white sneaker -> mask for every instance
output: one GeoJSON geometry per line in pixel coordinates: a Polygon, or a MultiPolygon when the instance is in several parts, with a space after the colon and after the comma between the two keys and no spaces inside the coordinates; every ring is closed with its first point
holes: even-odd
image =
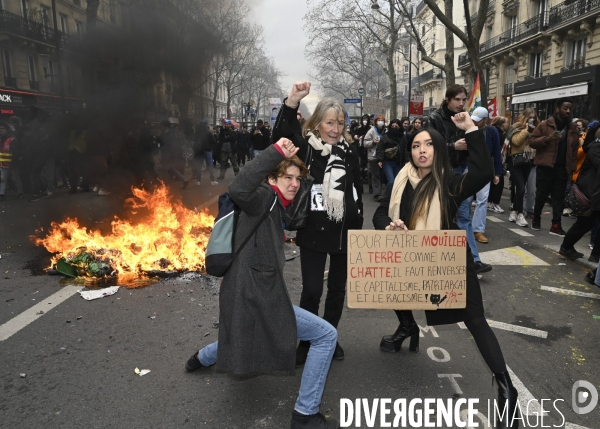
{"type": "Polygon", "coordinates": [[[488,211],[494,211],[495,213],[495,207],[493,203],[488,203],[487,208],[488,211]]]}
{"type": "Polygon", "coordinates": [[[100,188],[97,184],[95,187],[94,185],[93,192],[97,192],[101,189],[100,188]]]}
{"type": "Polygon", "coordinates": [[[573,211],[569,208],[564,208],[562,214],[564,216],[569,216],[572,212],[573,211]]]}
{"type": "Polygon", "coordinates": [[[218,185],[218,182],[216,181],[211,181],[211,185],[218,185]]]}
{"type": "Polygon", "coordinates": [[[529,227],[529,225],[524,216],[522,213],[519,213],[516,220],[516,225],[523,227],[529,227]]]}
{"type": "Polygon", "coordinates": [[[106,196],[111,194],[110,192],[102,188],[100,188],[98,192],[98,195],[101,196],[106,196]]]}
{"type": "Polygon", "coordinates": [[[517,218],[517,212],[515,211],[511,211],[509,217],[509,222],[516,222],[517,218]]]}
{"type": "Polygon", "coordinates": [[[594,244],[593,243],[589,243],[589,247],[592,251],[594,248],[594,244]]]}
{"type": "Polygon", "coordinates": [[[505,210],[500,207],[499,205],[495,204],[494,205],[494,211],[497,213],[504,213],[505,210]]]}
{"type": "Polygon", "coordinates": [[[476,207],[477,203],[475,200],[473,202],[472,200],[471,207],[476,207]]]}
{"type": "Polygon", "coordinates": [[[201,185],[201,181],[199,180],[197,180],[196,183],[197,185],[201,185]]]}

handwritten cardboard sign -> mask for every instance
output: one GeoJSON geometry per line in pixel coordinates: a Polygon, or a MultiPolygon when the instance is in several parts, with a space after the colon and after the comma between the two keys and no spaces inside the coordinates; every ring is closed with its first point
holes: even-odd
{"type": "Polygon", "coordinates": [[[414,231],[348,230],[348,256],[347,300],[349,308],[392,309],[404,310],[411,309],[431,310],[459,308],[466,308],[466,264],[467,244],[465,231],[459,230],[437,231],[414,231]]]}

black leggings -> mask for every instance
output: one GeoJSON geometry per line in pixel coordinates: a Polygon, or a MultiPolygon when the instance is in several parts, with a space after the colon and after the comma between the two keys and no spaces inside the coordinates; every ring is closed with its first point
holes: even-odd
{"type": "MultiPolygon", "coordinates": [[[[494,374],[507,372],[507,369],[499,343],[494,333],[491,329],[484,316],[480,316],[478,317],[464,322],[464,323],[474,338],[477,346],[484,360],[490,369],[494,374]]],[[[394,310],[397,316],[399,321],[402,322],[401,313],[399,310],[394,310]]]]}
{"type": "Polygon", "coordinates": [[[519,214],[523,214],[523,200],[525,192],[525,188],[532,168],[532,164],[528,163],[519,167],[513,166],[511,172],[511,200],[513,211],[515,211],[519,214]]]}

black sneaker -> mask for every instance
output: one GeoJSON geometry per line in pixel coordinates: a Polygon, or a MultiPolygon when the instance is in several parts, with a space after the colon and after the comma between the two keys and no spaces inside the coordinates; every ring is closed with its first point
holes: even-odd
{"type": "Polygon", "coordinates": [[[344,351],[340,345],[338,344],[340,343],[336,343],[336,347],[334,351],[332,359],[337,360],[343,360],[345,356],[344,351]]]}
{"type": "Polygon", "coordinates": [[[597,286],[595,285],[595,281],[597,270],[597,268],[589,272],[588,273],[585,277],[586,282],[587,282],[591,285],[597,286]]]}
{"type": "Polygon", "coordinates": [[[570,249],[565,249],[565,248],[561,246],[559,250],[559,254],[566,257],[571,260],[575,260],[583,257],[585,255],[584,254],[577,251],[574,248],[570,249]]]}
{"type": "Polygon", "coordinates": [[[195,371],[201,368],[205,367],[200,361],[197,356],[199,352],[196,352],[189,358],[185,365],[185,367],[186,371],[191,372],[195,371]]]}
{"type": "Polygon", "coordinates": [[[553,223],[551,228],[549,232],[550,235],[554,235],[564,237],[566,234],[564,230],[562,228],[560,224],[553,223]]]}
{"type": "Polygon", "coordinates": [[[476,261],[475,264],[476,273],[479,274],[485,273],[491,271],[493,267],[491,265],[483,263],[482,261],[476,261]]]}
{"type": "Polygon", "coordinates": [[[531,225],[531,229],[538,231],[541,229],[541,224],[540,220],[533,217],[532,223],[531,225]]]}
{"type": "Polygon", "coordinates": [[[38,201],[49,196],[48,195],[47,193],[43,193],[41,194],[34,194],[30,200],[28,201],[33,202],[38,201]]]}
{"type": "Polygon", "coordinates": [[[304,415],[294,410],[291,421],[290,429],[338,429],[339,426],[337,420],[331,418],[327,420],[324,415],[319,412],[315,414],[309,415],[304,415]]]}
{"type": "Polygon", "coordinates": [[[598,263],[600,262],[600,255],[596,255],[592,253],[589,257],[588,260],[589,262],[598,263]]]}

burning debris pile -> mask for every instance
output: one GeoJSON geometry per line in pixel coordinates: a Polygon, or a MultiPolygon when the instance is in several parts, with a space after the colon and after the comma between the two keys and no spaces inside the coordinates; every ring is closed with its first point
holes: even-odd
{"type": "Polygon", "coordinates": [[[79,225],[77,219],[68,218],[61,223],[53,222],[49,232],[45,238],[32,237],[37,245],[43,246],[50,252],[55,254],[51,261],[51,268],[71,277],[81,277],[96,278],[117,277],[119,282],[130,282],[155,274],[170,272],[205,271],[205,251],[215,218],[205,210],[200,212],[187,209],[178,201],[173,201],[164,183],[151,193],[141,189],[131,188],[134,196],[126,201],[135,215],[144,215],[142,220],[122,220],[116,217],[111,223],[112,233],[104,235],[98,230],[90,230],[79,225]]]}

